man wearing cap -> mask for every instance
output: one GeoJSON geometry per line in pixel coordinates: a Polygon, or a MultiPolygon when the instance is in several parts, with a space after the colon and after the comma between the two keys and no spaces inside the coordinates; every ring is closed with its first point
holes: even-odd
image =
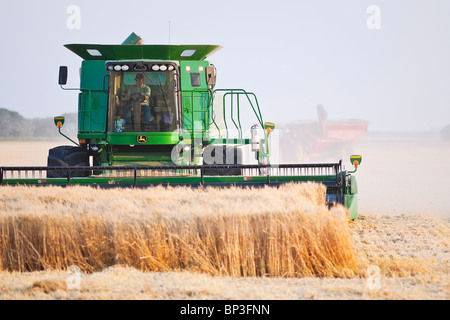
{"type": "Polygon", "coordinates": [[[134,107],[140,105],[141,111],[143,115],[143,123],[146,125],[150,124],[154,119],[154,116],[152,116],[150,110],[149,101],[151,90],[148,86],[144,84],[144,76],[142,73],[138,73],[135,79],[136,85],[130,87],[127,94],[124,94],[122,98],[130,101],[130,103],[126,105],[124,109],[125,113],[125,124],[129,127],[132,123],[131,119],[132,115],[131,111],[132,111],[134,107]]]}

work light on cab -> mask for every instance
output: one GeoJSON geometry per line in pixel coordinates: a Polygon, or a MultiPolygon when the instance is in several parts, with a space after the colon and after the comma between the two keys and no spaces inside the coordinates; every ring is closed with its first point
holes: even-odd
{"type": "Polygon", "coordinates": [[[56,116],[58,117],[54,117],[54,122],[57,127],[60,128],[63,126],[65,119],[63,116],[56,116]]]}

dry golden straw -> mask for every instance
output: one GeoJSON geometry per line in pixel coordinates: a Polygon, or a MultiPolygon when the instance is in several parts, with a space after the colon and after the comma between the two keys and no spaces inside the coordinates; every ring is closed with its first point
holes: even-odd
{"type": "Polygon", "coordinates": [[[304,184],[290,184],[277,188],[231,188],[227,189],[207,188],[194,189],[185,187],[175,188],[156,187],[144,189],[112,189],[106,190],[76,186],[64,188],[54,187],[0,187],[0,270],[34,271],[39,270],[64,269],[74,264],[86,272],[99,270],[117,264],[127,265],[146,271],[188,270],[237,277],[253,276],[294,277],[314,276],[327,277],[352,277],[357,270],[347,219],[346,211],[341,207],[329,209],[324,205],[325,189],[321,184],[308,183],[304,184]]]}

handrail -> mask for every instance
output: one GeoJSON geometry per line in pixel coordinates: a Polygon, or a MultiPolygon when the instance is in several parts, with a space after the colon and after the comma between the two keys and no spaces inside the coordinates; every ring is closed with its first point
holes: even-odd
{"type": "Polygon", "coordinates": [[[245,91],[244,89],[217,89],[213,91],[210,89],[197,89],[197,88],[191,91],[183,91],[184,94],[190,95],[191,107],[191,115],[192,133],[194,133],[194,114],[197,112],[207,112],[207,119],[211,118],[212,122],[219,133],[219,138],[222,138],[222,133],[216,121],[214,114],[214,105],[215,93],[220,92],[225,92],[222,98],[223,118],[227,139],[229,138],[228,125],[226,115],[227,117],[227,105],[226,100],[227,96],[231,96],[231,102],[230,111],[231,120],[238,132],[239,139],[242,139],[243,133],[240,115],[241,103],[240,96],[244,94],[253,111],[261,127],[264,127],[261,111],[257,97],[254,93],[245,91]],[[205,98],[206,109],[198,110],[194,110],[194,98],[205,98]],[[235,115],[235,110],[234,97],[236,97],[236,107],[237,115],[235,115]],[[202,94],[207,94],[207,96],[203,96],[202,94]]]}
{"type": "MultiPolygon", "coordinates": [[[[240,95],[245,95],[261,127],[263,127],[263,120],[257,97],[254,93],[245,91],[244,89],[215,89],[213,93],[210,105],[213,111],[214,94],[217,92],[225,92],[222,99],[223,101],[223,120],[225,127],[226,133],[228,139],[228,127],[226,117],[226,98],[229,94],[231,97],[231,119],[239,133],[239,138],[242,138],[242,127],[240,119],[240,95]],[[236,122],[234,117],[234,113],[233,96],[236,95],[237,99],[237,117],[238,125],[236,122]],[[257,109],[256,111],[255,106],[250,97],[252,96],[256,105],[257,109]]],[[[219,132],[219,137],[222,138],[220,130],[213,117],[213,122],[219,132]]]]}

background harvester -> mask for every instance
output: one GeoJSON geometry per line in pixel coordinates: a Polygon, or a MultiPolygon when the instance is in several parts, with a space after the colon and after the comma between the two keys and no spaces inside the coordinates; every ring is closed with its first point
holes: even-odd
{"type": "Polygon", "coordinates": [[[122,45],[79,44],[64,45],[70,50],[82,58],[79,88],[66,88],[68,67],[60,67],[59,84],[63,90],[78,90],[78,133],[76,142],[60,132],[64,122],[64,117],[55,117],[55,122],[60,133],[75,145],[57,147],[49,150],[48,167],[1,167],[1,184],[62,185],[72,184],[112,186],[184,185],[193,186],[205,185],[218,186],[251,186],[278,185],[286,183],[314,181],[327,185],[327,203],[340,203],[348,207],[352,220],[357,216],[357,193],[356,178],[351,175],[362,160],[358,157],[351,159],[356,168],[353,172],[345,171],[341,161],[336,163],[298,164],[271,164],[271,146],[277,141],[271,141],[272,132],[276,129],[274,123],[264,122],[256,94],[240,89],[215,89],[217,69],[206,58],[221,48],[217,45],[143,45],[140,37],[132,33],[122,45]],[[241,117],[244,109],[253,113],[253,119],[241,117]]]}

